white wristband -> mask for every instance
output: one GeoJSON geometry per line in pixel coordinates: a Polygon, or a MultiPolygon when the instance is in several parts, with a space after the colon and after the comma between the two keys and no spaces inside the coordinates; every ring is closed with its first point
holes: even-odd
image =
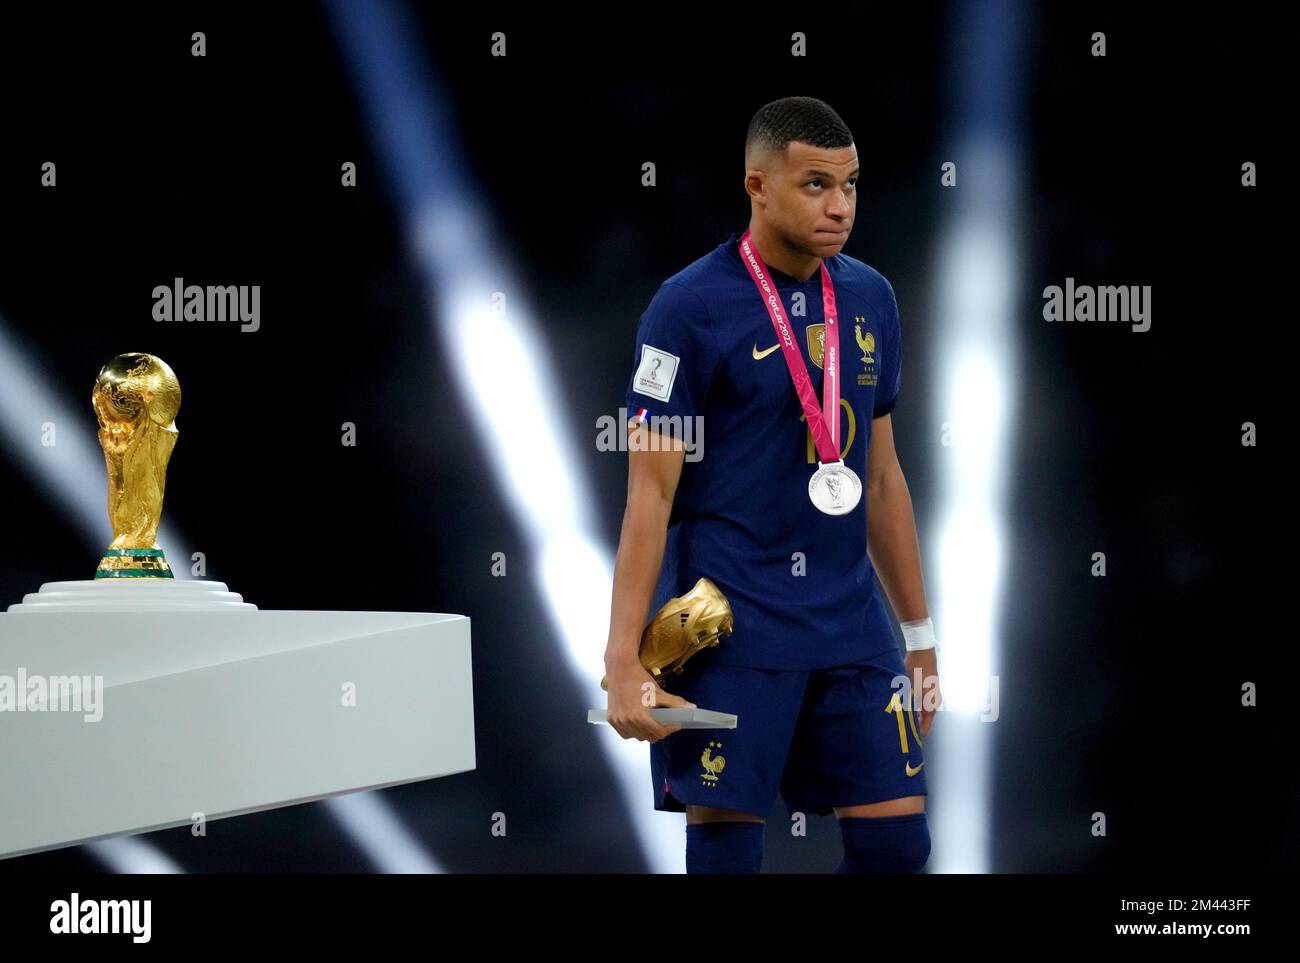
{"type": "Polygon", "coordinates": [[[915,651],[935,648],[937,651],[937,640],[934,630],[932,619],[928,618],[901,623],[905,644],[906,651],[915,651]]]}

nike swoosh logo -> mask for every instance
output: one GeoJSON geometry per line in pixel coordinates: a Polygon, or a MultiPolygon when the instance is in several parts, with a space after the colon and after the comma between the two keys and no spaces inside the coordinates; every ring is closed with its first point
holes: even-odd
{"type": "Polygon", "coordinates": [[[780,341],[778,343],[760,352],[755,342],[752,350],[753,358],[756,360],[760,360],[764,358],[780,347],[780,341]]]}
{"type": "Polygon", "coordinates": [[[905,764],[906,775],[910,777],[915,775],[920,772],[924,765],[924,761],[914,769],[911,766],[910,762],[905,764]]]}

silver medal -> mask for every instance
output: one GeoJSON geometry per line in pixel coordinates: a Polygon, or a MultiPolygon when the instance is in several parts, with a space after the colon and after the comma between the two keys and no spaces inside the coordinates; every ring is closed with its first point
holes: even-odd
{"type": "Polygon", "coordinates": [[[855,508],[861,496],[862,487],[859,476],[841,460],[833,462],[819,462],[819,467],[811,477],[808,486],[809,498],[817,509],[827,514],[836,515],[846,514],[855,508]]]}

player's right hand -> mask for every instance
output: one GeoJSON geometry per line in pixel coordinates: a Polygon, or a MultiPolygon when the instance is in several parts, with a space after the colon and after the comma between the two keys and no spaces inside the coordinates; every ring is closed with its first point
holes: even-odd
{"type": "Polygon", "coordinates": [[[649,713],[654,706],[691,707],[695,705],[682,697],[666,692],[657,685],[653,676],[638,662],[610,667],[607,673],[608,690],[607,709],[607,721],[623,739],[635,738],[641,741],[654,742],[681,729],[681,724],[662,725],[649,713]]]}

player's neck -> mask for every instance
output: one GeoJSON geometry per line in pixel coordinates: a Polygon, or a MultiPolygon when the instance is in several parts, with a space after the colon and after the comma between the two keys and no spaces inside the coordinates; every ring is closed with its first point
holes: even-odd
{"type": "Polygon", "coordinates": [[[753,216],[749,225],[751,240],[764,263],[801,281],[807,281],[819,268],[821,263],[820,259],[790,248],[781,242],[779,238],[767,230],[765,223],[753,216]]]}

